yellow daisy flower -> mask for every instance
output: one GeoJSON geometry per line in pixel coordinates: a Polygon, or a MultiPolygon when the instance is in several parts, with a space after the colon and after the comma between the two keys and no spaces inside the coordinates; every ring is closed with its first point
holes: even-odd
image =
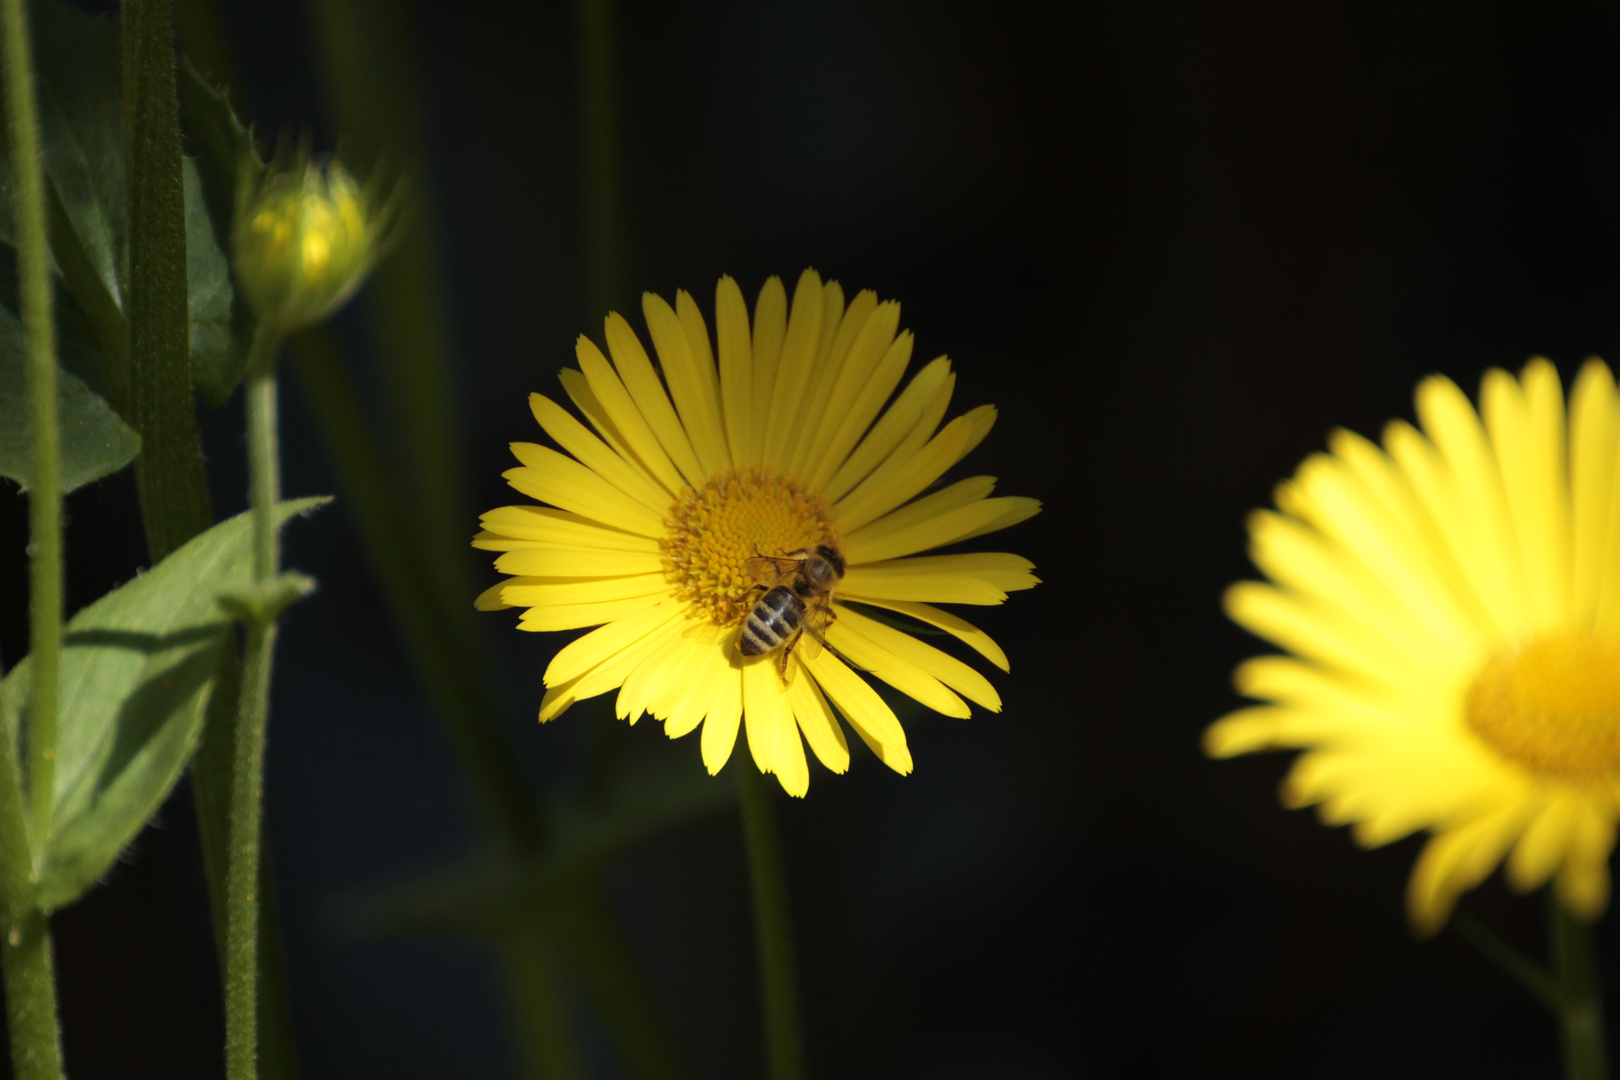
{"type": "Polygon", "coordinates": [[[1226,596],[1233,619],[1294,655],[1250,659],[1235,674],[1240,692],[1268,703],[1231,713],[1208,729],[1205,748],[1217,758],[1270,748],[1304,748],[1282,788],[1285,804],[1318,806],[1326,824],[1350,824],[1357,843],[1374,848],[1424,828],[1431,833],[1410,878],[1406,905],[1415,930],[1432,934],[1446,922],[1458,897],[1504,861],[1509,886],[1527,892],[1554,878],[1560,900],[1590,920],[1606,908],[1620,792],[1620,398],[1609,368],[1594,359],[1579,373],[1567,410],[1555,367],[1537,358],[1518,378],[1494,369],[1483,377],[1479,414],[1455,384],[1438,376],[1422,382],[1415,396],[1422,432],[1399,420],[1386,427],[1382,448],[1341,429],[1276,492],[1279,512],[1259,511],[1250,520],[1253,559],[1271,583],[1240,582],[1226,596]]]}
{"type": "MultiPolygon", "coordinates": [[[[478,597],[479,609],[524,608],[519,627],[533,632],[597,627],[563,647],[549,664],[540,721],[550,721],[574,702],[618,689],[616,715],[633,723],[645,712],[661,720],[672,739],[702,726],[701,755],[711,774],[727,763],[742,723],[755,764],[795,796],[807,792],[808,768],[801,735],[824,766],[841,774],[850,758],[835,709],[885,763],[904,775],[913,768],[904,730],[856,666],[940,713],[966,718],[969,701],[999,712],[1000,698],[982,673],[882,618],[847,606],[851,600],[954,636],[1005,671],[1008,658],[986,633],[934,603],[1000,604],[1008,592],[1036,585],[1029,560],[1007,553],[916,554],[1007,527],[1038,512],[1035,499],[991,496],[993,477],[972,477],[921,495],[986,436],[996,415],[984,405],[941,426],[955,381],[945,356],[924,366],[890,403],[911,356],[913,335],[899,331],[899,305],[864,290],[846,305],[840,286],[806,270],[789,305],[781,280],[772,277],[762,290],[752,320],[736,282],[722,277],[716,295],[717,364],[707,325],[690,295],[679,291],[674,306],[648,293],[642,305],[663,378],[625,318],[610,313],[604,326],[609,358],[583,335],[575,346],[580,368],[561,371],[563,388],[589,426],[550,398],[531,394],[534,417],[564,452],[531,443],[512,444],[521,465],[502,474],[516,490],[547,505],[508,506],[485,513],[474,547],[503,552],[494,565],[510,577],[478,597]],[[738,646],[741,627],[779,573],[792,586],[797,562],[822,547],[842,557],[845,573],[833,582],[826,650],[802,636],[747,657],[738,646]]],[[[826,595],[812,589],[804,614],[826,595]]]]}

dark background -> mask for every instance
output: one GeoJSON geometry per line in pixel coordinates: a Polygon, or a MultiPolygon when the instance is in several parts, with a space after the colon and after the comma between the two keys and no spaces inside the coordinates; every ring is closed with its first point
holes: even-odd
{"type": "MultiPolygon", "coordinates": [[[[1261,647],[1221,616],[1220,590],[1249,573],[1242,519],[1336,424],[1374,435],[1432,371],[1474,388],[1483,369],[1549,354],[1567,377],[1587,354],[1619,357],[1620,15],[1613,4],[1285,3],[799,3],[622,4],[629,284],[668,296],[686,287],[708,312],[717,276],[732,273],[751,299],[769,273],[793,280],[803,267],[900,301],[921,361],[948,352],[959,371],[955,412],[994,401],[1002,422],[963,468],[1046,502],[1041,516],[984,544],[1029,555],[1046,584],[972,616],[1008,648],[1001,715],[904,716],[917,771],[901,779],[860,749],[843,778],[814,766],[808,799],[782,800],[812,1075],[1026,1079],[1151,1076],[1523,1078],[1557,1073],[1555,1029],[1531,998],[1451,935],[1417,943],[1405,928],[1401,895],[1418,841],[1370,854],[1274,799],[1284,755],[1213,763],[1199,751],[1201,729],[1234,706],[1230,669],[1261,647]]],[[[345,900],[447,863],[473,842],[468,794],[340,509],[293,527],[288,562],[321,578],[321,593],[290,616],[279,656],[265,798],[305,1077],[508,1077],[517,1067],[493,964],[462,941],[358,941],[337,918],[345,900]]],[[[410,6],[430,154],[422,180],[438,224],[471,511],[516,501],[500,481],[510,440],[536,438],[525,395],[553,391],[578,331],[599,334],[601,311],[585,312],[573,12],[567,4],[465,1],[410,6]]],[[[55,918],[68,1064],[75,1078],[218,1076],[222,1028],[190,800],[183,788],[103,888],[55,918]]],[[[722,813],[635,849],[614,876],[615,902],[703,1078],[756,1077],[761,1056],[746,875],[737,819],[722,813]]],[[[226,5],[250,109],[264,130],[301,125],[335,141],[299,7],[226,5]]],[[[481,620],[501,673],[511,749],[538,784],[565,773],[605,709],[580,707],[544,730],[534,723],[544,662],[566,638],[522,635],[499,613],[481,620]]],[[[71,496],[70,603],[85,603],[141,564],[128,475],[71,496]]],[[[24,651],[24,500],[0,492],[5,657],[24,651]]],[[[289,384],[283,432],[289,495],[334,491],[316,432],[289,384]]],[[[1490,881],[1465,904],[1524,948],[1540,950],[1542,905],[1490,881]]],[[[238,403],[206,421],[219,510],[245,504],[238,403]]],[[[667,744],[650,719],[619,735],[636,752],[676,755],[701,769],[697,736],[667,744]]],[[[467,551],[481,584],[496,580],[485,554],[467,551]]],[[[1599,940],[1612,981],[1620,966],[1606,931],[1599,940]]]]}

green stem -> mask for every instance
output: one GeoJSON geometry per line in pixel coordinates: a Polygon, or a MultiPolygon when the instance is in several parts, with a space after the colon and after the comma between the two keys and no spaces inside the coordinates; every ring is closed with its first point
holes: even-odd
{"type": "Polygon", "coordinates": [[[31,690],[26,727],[30,813],[35,851],[43,850],[51,822],[58,701],[63,599],[61,462],[55,341],[50,280],[43,162],[40,149],[38,108],[27,17],[22,0],[6,0],[3,10],[6,97],[11,157],[16,177],[14,204],[17,232],[21,311],[25,340],[31,442],[30,529],[30,620],[31,690]]]}
{"type": "Polygon", "coordinates": [[[27,730],[30,805],[25,806],[14,731],[0,731],[6,749],[0,752],[0,882],[5,908],[4,933],[0,940],[12,1061],[19,1080],[60,1080],[63,1074],[51,945],[46,915],[34,906],[33,852],[43,851],[51,822],[62,622],[62,506],[58,396],[43,166],[40,150],[38,109],[26,9],[22,0],[0,1],[0,30],[4,37],[4,75],[10,158],[14,172],[21,315],[24,328],[31,436],[30,538],[31,542],[30,631],[31,672],[27,730]]]}
{"type": "Polygon", "coordinates": [[[136,463],[136,477],[151,559],[156,562],[210,525],[212,517],[195,417],[190,369],[187,276],[181,148],[173,39],[173,0],[128,0],[122,5],[126,171],[129,195],[129,312],[132,420],[143,441],[136,463]]]}
{"type": "Polygon", "coordinates": [[[18,1080],[62,1080],[64,1073],[58,1032],[51,939],[46,914],[32,908],[19,918],[7,921],[6,932],[0,947],[0,961],[3,965],[9,1031],[12,1042],[12,1062],[18,1080]]]}
{"type": "Polygon", "coordinates": [[[791,927],[784,867],[780,844],[765,778],[746,760],[735,765],[751,874],[761,974],[769,1080],[802,1080],[805,1074],[791,927]]]}
{"type": "Polygon", "coordinates": [[[261,584],[270,581],[279,571],[279,546],[274,514],[280,495],[277,401],[278,394],[275,359],[282,335],[269,324],[262,322],[256,327],[250,347],[246,396],[250,483],[250,505],[253,521],[255,578],[261,584]]]}
{"type": "MultiPolygon", "coordinates": [[[[229,1080],[254,1080],[258,1074],[258,1004],[261,855],[262,776],[276,620],[274,613],[263,612],[247,624],[244,664],[232,768],[230,830],[226,890],[226,1017],[227,1073],[229,1080]]],[[[251,513],[253,518],[255,577],[260,586],[267,585],[279,571],[278,533],[273,515],[280,493],[274,358],[280,335],[263,323],[255,332],[246,391],[251,513]]]]}
{"type": "Polygon", "coordinates": [[[562,983],[558,961],[550,941],[537,920],[515,920],[499,939],[514,1013],[513,1020],[528,1075],[544,1080],[577,1080],[582,1074],[580,1057],[560,989],[562,983]]]}
{"type": "Polygon", "coordinates": [[[1487,959],[1494,963],[1505,973],[1517,981],[1546,1007],[1556,1013],[1561,1007],[1561,990],[1552,977],[1543,967],[1503,940],[1465,909],[1459,908],[1452,914],[1451,925],[1456,932],[1487,959]]]}
{"type": "Polygon", "coordinates": [[[1604,1080],[1607,1076],[1606,1045],[1601,1002],[1601,990],[1590,925],[1572,912],[1554,896],[1551,900],[1550,931],[1554,975],[1560,991],[1558,1015],[1567,1080],[1604,1080]]]}

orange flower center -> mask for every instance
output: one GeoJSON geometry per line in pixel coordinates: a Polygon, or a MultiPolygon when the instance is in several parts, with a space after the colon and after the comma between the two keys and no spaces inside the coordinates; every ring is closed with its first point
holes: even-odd
{"type": "Polygon", "coordinates": [[[661,542],[665,572],[678,595],[692,605],[694,615],[707,618],[715,625],[740,625],[758,597],[754,579],[744,572],[743,562],[758,555],[780,557],[794,551],[812,549],[819,544],[840,545],[832,517],[832,506],[802,481],[768,467],[757,466],[718,473],[699,490],[685,489],[666,520],[667,534],[661,542]]]}
{"type": "Polygon", "coordinates": [[[1470,728],[1505,757],[1545,776],[1576,780],[1602,778],[1620,772],[1620,648],[1612,641],[1588,632],[1572,631],[1543,636],[1499,654],[1486,663],[1468,694],[1466,719],[1470,728]]]}

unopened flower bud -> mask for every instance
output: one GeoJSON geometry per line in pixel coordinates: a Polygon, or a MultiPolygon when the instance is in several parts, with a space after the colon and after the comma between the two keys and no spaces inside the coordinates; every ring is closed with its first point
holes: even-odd
{"type": "Polygon", "coordinates": [[[235,270],[239,284],[259,320],[290,330],[318,322],[330,316],[357,290],[381,253],[383,235],[395,216],[392,205],[379,205],[371,192],[362,189],[338,161],[314,161],[301,154],[293,167],[268,171],[257,185],[239,193],[233,240],[235,270]]]}

